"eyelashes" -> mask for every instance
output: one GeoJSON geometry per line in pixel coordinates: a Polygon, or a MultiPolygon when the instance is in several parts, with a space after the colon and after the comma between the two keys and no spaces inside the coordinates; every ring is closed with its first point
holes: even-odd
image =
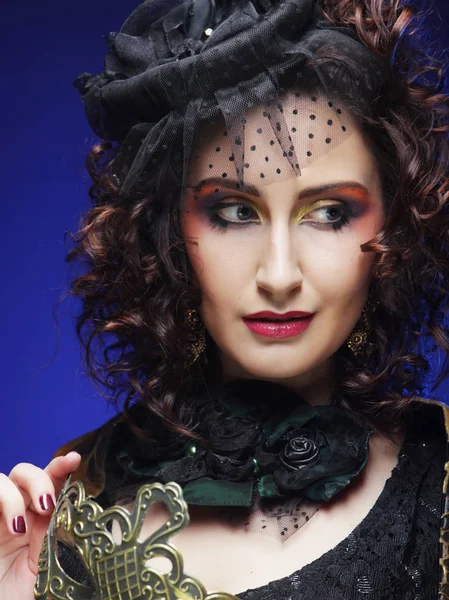
{"type": "MultiPolygon", "coordinates": [[[[239,228],[262,224],[264,220],[257,210],[250,204],[242,201],[238,202],[219,202],[206,208],[209,224],[216,229],[223,231],[229,228],[239,228]]],[[[345,202],[341,201],[325,201],[321,200],[313,204],[311,208],[304,214],[298,218],[298,224],[304,223],[308,223],[318,227],[320,229],[331,229],[335,231],[341,230],[345,226],[351,223],[355,216],[355,212],[351,206],[345,202]]]]}
{"type": "Polygon", "coordinates": [[[309,221],[314,224],[326,227],[331,227],[334,231],[338,231],[351,222],[354,217],[354,213],[350,207],[342,202],[337,204],[331,204],[323,205],[313,210],[298,221],[301,222],[305,222],[309,221]],[[315,219],[306,218],[314,214],[316,215],[315,219]]]}
{"type": "Polygon", "coordinates": [[[230,226],[240,227],[249,225],[250,224],[260,224],[264,221],[262,217],[251,205],[244,203],[219,203],[207,209],[209,220],[211,224],[222,229],[226,229],[230,226]]]}

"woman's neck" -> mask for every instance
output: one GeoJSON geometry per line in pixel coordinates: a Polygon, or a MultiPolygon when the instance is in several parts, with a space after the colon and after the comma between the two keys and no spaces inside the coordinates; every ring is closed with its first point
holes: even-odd
{"type": "Polygon", "coordinates": [[[221,365],[222,378],[225,383],[240,379],[262,379],[269,382],[281,385],[292,391],[305,400],[308,404],[315,405],[323,405],[330,404],[333,391],[335,387],[335,377],[334,362],[331,356],[329,360],[310,371],[290,378],[260,378],[254,376],[235,365],[228,364],[225,359],[220,361],[221,365]]]}

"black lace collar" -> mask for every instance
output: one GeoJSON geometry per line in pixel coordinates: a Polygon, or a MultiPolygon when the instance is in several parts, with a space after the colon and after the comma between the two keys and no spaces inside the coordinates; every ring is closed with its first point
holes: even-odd
{"type": "Polygon", "coordinates": [[[328,501],[349,484],[363,469],[367,462],[370,430],[357,423],[353,417],[335,406],[311,406],[285,387],[261,381],[246,380],[217,387],[205,401],[206,406],[198,431],[207,441],[203,444],[192,444],[191,439],[179,438],[164,448],[158,448],[158,457],[151,456],[139,440],[134,437],[119,445],[113,458],[122,474],[122,480],[140,483],[144,481],[177,482],[182,486],[185,499],[190,504],[209,506],[250,506],[258,499],[270,501],[295,496],[302,496],[313,501],[328,501]]]}

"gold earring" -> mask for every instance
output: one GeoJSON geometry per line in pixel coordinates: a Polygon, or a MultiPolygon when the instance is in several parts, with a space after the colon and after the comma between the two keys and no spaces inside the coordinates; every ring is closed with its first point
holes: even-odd
{"type": "Polygon", "coordinates": [[[188,342],[186,350],[185,362],[184,363],[187,368],[194,364],[198,360],[199,356],[203,353],[206,347],[205,329],[197,310],[195,309],[188,309],[186,312],[185,321],[188,331],[188,342]]]}
{"type": "MultiPolygon", "coordinates": [[[[363,309],[359,320],[355,327],[346,340],[346,344],[351,351],[352,351],[356,358],[358,358],[363,355],[368,359],[373,349],[373,344],[368,343],[368,338],[371,331],[370,317],[372,313],[372,309],[374,308],[369,300],[368,300],[363,309]]],[[[375,303],[376,307],[379,303],[375,303]]]]}

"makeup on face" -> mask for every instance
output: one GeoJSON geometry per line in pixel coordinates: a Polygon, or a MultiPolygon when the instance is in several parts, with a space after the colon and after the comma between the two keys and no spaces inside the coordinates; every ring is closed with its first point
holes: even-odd
{"type": "Polygon", "coordinates": [[[242,318],[246,326],[254,333],[261,336],[273,338],[284,339],[294,337],[306,330],[312,321],[315,313],[309,313],[302,311],[290,311],[286,313],[275,313],[271,311],[261,311],[261,312],[250,314],[242,318]]]}
{"type": "MultiPolygon", "coordinates": [[[[201,291],[201,318],[219,352],[225,375],[276,379],[308,378],[310,373],[329,361],[355,326],[365,302],[375,255],[361,251],[361,245],[372,239],[381,228],[384,217],[381,181],[376,162],[362,131],[355,127],[339,144],[325,152],[323,144],[311,148],[314,160],[301,167],[301,174],[288,178],[280,159],[274,164],[270,140],[254,140],[255,152],[251,150],[252,139],[244,142],[250,168],[242,182],[216,167],[219,154],[228,160],[221,132],[199,146],[184,199],[182,222],[184,240],[196,281],[201,291]],[[277,167],[282,173],[277,178],[277,167]]],[[[311,113],[305,108],[288,126],[300,128],[305,134],[295,147],[299,153],[309,151],[300,143],[309,144],[308,128],[311,113]]],[[[334,126],[322,118],[315,128],[313,141],[324,138],[334,126]]],[[[249,126],[257,137],[257,120],[249,126]]]]}
{"type": "MultiPolygon", "coordinates": [[[[206,181],[190,190],[191,204],[192,208],[207,217],[210,226],[218,230],[226,231],[230,228],[247,227],[251,225],[261,225],[268,221],[270,216],[266,206],[263,201],[263,188],[259,189],[254,186],[247,187],[244,194],[231,183],[224,183],[214,180],[206,181]]],[[[296,224],[308,223],[323,229],[330,228],[334,231],[338,231],[364,212],[364,208],[369,201],[369,191],[363,184],[354,181],[330,183],[302,190],[295,199],[295,207],[290,220],[296,224]]]]}

